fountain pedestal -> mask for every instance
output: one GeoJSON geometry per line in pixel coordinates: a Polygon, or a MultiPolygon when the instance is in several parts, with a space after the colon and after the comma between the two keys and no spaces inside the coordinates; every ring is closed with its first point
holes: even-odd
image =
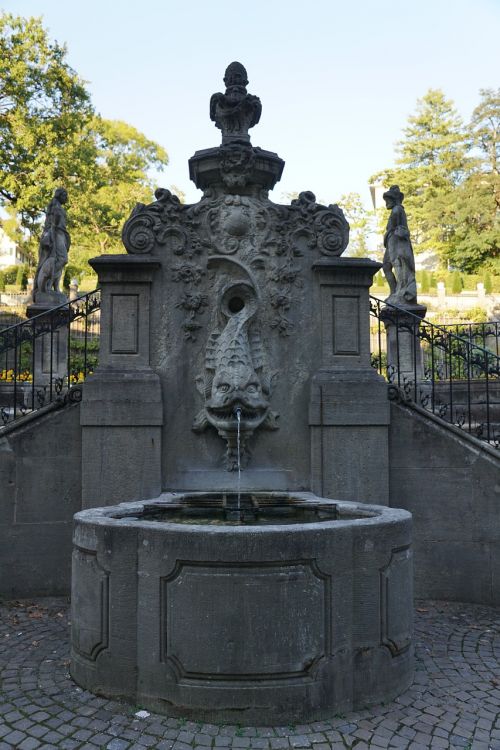
{"type": "Polygon", "coordinates": [[[412,561],[410,545],[411,517],[406,511],[351,503],[326,501],[304,492],[280,498],[254,493],[252,502],[263,505],[258,524],[202,519],[192,507],[203,503],[203,494],[189,497],[167,494],[152,503],[132,503],[80,512],[75,518],[72,611],[73,637],[71,674],[81,686],[104,695],[125,698],[138,705],[160,712],[210,721],[268,724],[309,721],[393,698],[410,684],[412,676],[412,561]],[[185,510],[174,510],[171,520],[164,510],[173,504],[185,510]],[[281,500],[284,510],[272,505],[281,500]]]}

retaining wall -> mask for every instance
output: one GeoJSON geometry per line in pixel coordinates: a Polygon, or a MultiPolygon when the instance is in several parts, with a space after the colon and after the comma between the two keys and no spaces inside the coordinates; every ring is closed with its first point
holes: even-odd
{"type": "Polygon", "coordinates": [[[500,605],[500,451],[444,422],[418,407],[392,403],[389,446],[390,460],[390,505],[411,511],[414,521],[415,589],[417,597],[454,600],[500,605]]]}
{"type": "Polygon", "coordinates": [[[81,509],[81,447],[80,408],[77,404],[60,408],[51,404],[41,412],[24,418],[17,426],[0,431],[0,596],[8,598],[67,594],[69,590],[72,546],[71,542],[72,520],[74,513],[81,509]]]}

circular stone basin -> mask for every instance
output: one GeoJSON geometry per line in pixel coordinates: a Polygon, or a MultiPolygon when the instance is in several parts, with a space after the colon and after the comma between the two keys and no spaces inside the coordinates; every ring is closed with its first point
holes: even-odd
{"type": "Polygon", "coordinates": [[[406,511],[386,507],[327,500],[308,493],[231,493],[166,493],[152,501],[87,510],[75,515],[72,592],[72,677],[83,687],[105,696],[122,698],[155,711],[203,720],[260,725],[313,720],[394,698],[409,685],[413,676],[411,515],[406,511]]]}

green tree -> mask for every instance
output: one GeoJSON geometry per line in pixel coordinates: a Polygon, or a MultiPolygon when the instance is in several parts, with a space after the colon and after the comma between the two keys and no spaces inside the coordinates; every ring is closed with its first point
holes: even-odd
{"type": "Polygon", "coordinates": [[[164,149],[127,123],[94,117],[87,127],[95,149],[92,165],[80,187],[75,201],[70,194],[68,213],[71,223],[73,249],[71,257],[73,263],[83,266],[91,255],[123,251],[120,237],[122,225],[137,201],[150,202],[152,198],[153,184],[147,173],[152,167],[160,171],[168,163],[168,156],[164,149]]]}
{"type": "Polygon", "coordinates": [[[368,239],[372,229],[371,225],[373,212],[367,210],[364,206],[361,197],[358,193],[352,192],[351,193],[342,195],[337,202],[339,206],[344,212],[346,218],[350,226],[350,232],[349,243],[347,254],[352,257],[367,257],[369,254],[368,239]]]}
{"type": "Polygon", "coordinates": [[[470,137],[478,157],[473,171],[456,191],[452,214],[455,227],[454,241],[448,251],[448,257],[454,265],[468,272],[474,272],[483,265],[500,274],[500,88],[496,91],[488,89],[480,91],[481,101],[474,111],[469,128],[470,137]]]}
{"type": "Polygon", "coordinates": [[[43,215],[56,187],[63,186],[69,191],[68,216],[72,240],[70,260],[84,268],[89,256],[119,250],[119,228],[136,202],[151,200],[152,184],[148,174],[149,169],[161,170],[169,160],[163,148],[126,123],[104,120],[96,115],[82,80],[66,61],[66,48],[50,41],[39,18],[25,19],[1,12],[0,17],[0,207],[10,210],[8,222],[4,221],[5,230],[35,257],[43,215]]]}
{"type": "Polygon", "coordinates": [[[86,144],[82,136],[82,129],[93,114],[89,95],[79,77],[66,62],[66,50],[64,46],[50,42],[40,20],[35,18],[26,19],[3,12],[0,16],[0,197],[2,204],[14,206],[22,226],[31,231],[39,218],[40,208],[47,204],[54,189],[61,183],[67,184],[78,174],[87,149],[92,147],[92,143],[86,144]]]}
{"type": "Polygon", "coordinates": [[[403,138],[397,145],[396,168],[385,170],[371,178],[372,182],[382,179],[385,185],[398,184],[405,195],[405,206],[415,251],[434,250],[440,254],[445,265],[449,246],[452,241],[455,227],[451,220],[450,208],[456,187],[461,184],[472,168],[472,161],[468,155],[470,145],[465,127],[452,102],[446,99],[442,91],[431,89],[417,104],[417,112],[409,117],[407,126],[403,132],[403,138]]]}

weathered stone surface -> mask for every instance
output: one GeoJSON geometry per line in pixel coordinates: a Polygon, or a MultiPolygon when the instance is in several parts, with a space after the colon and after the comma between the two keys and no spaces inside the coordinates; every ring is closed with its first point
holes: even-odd
{"type": "Polygon", "coordinates": [[[247,93],[246,88],[248,81],[246,69],[238,62],[232,62],[225,71],[224,82],[226,86],[225,94],[219,93],[213,94],[210,101],[210,118],[222,132],[222,143],[243,142],[250,142],[248,130],[259,122],[262,108],[260,100],[255,96],[247,93]]]}
{"type": "Polygon", "coordinates": [[[387,209],[391,211],[384,237],[385,252],[383,262],[383,270],[390,288],[390,294],[386,301],[392,304],[405,307],[408,305],[413,306],[417,304],[417,291],[415,273],[415,262],[406,215],[403,205],[404,195],[396,184],[383,194],[387,209]]]}
{"type": "Polygon", "coordinates": [[[156,344],[150,338],[151,283],[160,265],[157,259],[135,255],[102,256],[92,260],[93,267],[98,271],[101,288],[101,333],[99,366],[85,384],[81,409],[82,441],[82,507],[92,507],[157,495],[161,490],[161,452],[163,413],[160,379],[150,366],[150,348],[156,344]]]}
{"type": "Polygon", "coordinates": [[[500,457],[497,451],[456,428],[431,417],[422,409],[391,403],[390,452],[390,504],[411,511],[414,521],[416,588],[417,596],[487,603],[498,605],[500,601],[500,557],[498,507],[500,496],[500,457]]]}
{"type": "Polygon", "coordinates": [[[6,433],[0,440],[0,596],[8,597],[68,594],[70,582],[71,535],[72,517],[81,507],[81,438],[79,422],[79,405],[50,411],[6,433]]]}
{"type": "MultiPolygon", "coordinates": [[[[411,516],[403,511],[349,503],[336,503],[340,519],[281,525],[197,525],[155,520],[151,514],[183,499],[171,493],[149,503],[132,503],[80,512],[75,518],[73,584],[73,634],[72,675],[82,686],[113,696],[123,696],[150,709],[208,720],[275,722],[317,718],[393,696],[410,684],[412,673],[412,589],[411,516]]],[[[326,503],[307,493],[293,498],[299,501],[326,503]]]]}
{"type": "MultiPolygon", "coordinates": [[[[234,157],[228,162],[223,148],[200,153],[197,164],[219,162],[210,173],[205,171],[204,198],[194,206],[184,206],[166,190],[156,191],[157,201],[149,206],[138,205],[123,230],[124,243],[131,254],[161,258],[161,269],[154,279],[151,294],[161,302],[151,307],[151,366],[161,379],[166,429],[163,434],[162,462],[163,488],[192,488],[191,471],[206,472],[208,489],[220,487],[217,471],[217,484],[209,484],[214,470],[236,468],[236,409],[241,409],[241,439],[246,486],[252,485],[251,474],[277,467],[289,477],[288,487],[303,488],[310,486],[309,439],[307,425],[308,381],[317,367],[320,342],[315,338],[316,318],[310,302],[317,298],[317,279],[312,267],[317,258],[336,258],[348,244],[348,226],[338,206],[319,206],[311,192],[302,193],[289,207],[272,204],[259,180],[259,157],[242,162],[234,157]],[[293,433],[293,443],[285,438],[293,433]]],[[[282,482],[269,486],[269,490],[282,488],[282,482]]],[[[235,480],[226,479],[224,485],[235,486],[235,480]]],[[[364,326],[360,324],[364,341],[368,339],[364,326]]]]}
{"type": "Polygon", "coordinates": [[[45,223],[40,241],[38,263],[34,279],[33,294],[33,301],[49,308],[65,302],[67,298],[60,290],[60,284],[64,268],[67,263],[70,244],[70,238],[66,225],[67,221],[64,206],[68,198],[67,191],[63,188],[59,188],[55,191],[54,196],[47,209],[45,223]]]}

